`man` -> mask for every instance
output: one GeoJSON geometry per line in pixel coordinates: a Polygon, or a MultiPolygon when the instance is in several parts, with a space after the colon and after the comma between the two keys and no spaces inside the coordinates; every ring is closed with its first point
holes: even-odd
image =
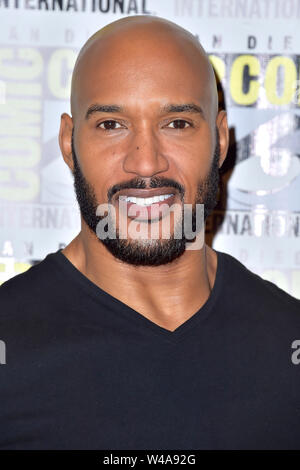
{"type": "Polygon", "coordinates": [[[200,241],[204,231],[195,208],[204,206],[204,220],[216,204],[219,170],[225,158],[228,145],[228,131],[225,111],[219,112],[214,74],[205,52],[191,34],[171,22],[158,18],[139,16],[119,20],[105,27],[90,38],[79,53],[72,77],[71,116],[65,113],[61,117],[59,140],[63,158],[72,172],[82,220],[81,232],[64,249],[50,254],[36,266],[4,283],[0,289],[1,313],[0,322],[1,339],[5,342],[7,362],[1,367],[0,408],[0,448],[7,449],[255,449],[300,448],[300,366],[297,359],[297,342],[300,338],[300,301],[250,271],[232,256],[212,249],[200,241]],[[175,237],[187,217],[193,222],[194,236],[175,237]],[[104,222],[116,236],[104,237],[101,227],[104,222]],[[169,220],[170,236],[163,238],[164,219],[169,220]],[[158,228],[158,237],[149,237],[150,228],[158,228]],[[147,236],[137,237],[138,227],[147,236]]]}

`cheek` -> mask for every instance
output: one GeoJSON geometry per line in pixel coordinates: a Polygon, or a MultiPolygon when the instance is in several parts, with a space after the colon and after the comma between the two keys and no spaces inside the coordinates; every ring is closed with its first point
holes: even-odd
{"type": "Polygon", "coordinates": [[[122,162],[125,154],[124,145],[112,139],[100,139],[99,134],[93,133],[86,130],[80,130],[77,141],[75,145],[77,156],[81,170],[85,178],[93,188],[98,202],[107,202],[107,191],[114,185],[125,181],[128,177],[122,171],[122,162]]]}
{"type": "Polygon", "coordinates": [[[169,153],[172,157],[172,176],[184,186],[185,190],[185,203],[193,203],[196,197],[198,184],[208,176],[212,163],[213,151],[211,142],[208,139],[184,145],[176,146],[169,153]]]}
{"type": "Polygon", "coordinates": [[[212,138],[212,134],[208,125],[204,124],[198,131],[193,134],[185,135],[180,138],[176,139],[172,142],[172,141],[165,142],[166,154],[171,156],[178,168],[185,168],[193,173],[195,171],[200,174],[204,174],[209,170],[212,159],[214,147],[214,139],[212,138]]]}
{"type": "Polygon", "coordinates": [[[174,173],[185,179],[185,184],[190,184],[192,187],[208,175],[212,162],[213,153],[211,149],[206,146],[200,144],[195,146],[183,147],[180,152],[174,153],[173,155],[174,173]]]}

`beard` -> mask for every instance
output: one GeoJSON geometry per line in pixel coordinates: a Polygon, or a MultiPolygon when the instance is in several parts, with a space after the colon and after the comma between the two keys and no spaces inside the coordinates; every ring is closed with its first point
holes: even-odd
{"type": "MultiPolygon", "coordinates": [[[[85,178],[80,168],[74,147],[73,134],[74,130],[73,128],[71,142],[74,167],[73,172],[75,193],[79,206],[81,215],[84,221],[97,238],[114,257],[126,263],[137,266],[157,266],[169,263],[183,255],[186,249],[186,244],[192,241],[186,238],[184,231],[184,224],[183,207],[182,210],[181,219],[177,222],[173,232],[168,239],[151,239],[150,243],[146,240],[128,239],[120,238],[119,230],[114,226],[116,238],[99,238],[97,235],[97,226],[100,220],[107,216],[102,216],[96,215],[98,204],[94,189],[85,178]],[[175,233],[182,233],[181,238],[175,238],[175,233]]],[[[220,147],[218,130],[216,127],[216,144],[212,162],[209,173],[206,178],[198,183],[194,204],[193,204],[190,218],[193,232],[196,232],[196,204],[204,204],[203,216],[204,222],[217,204],[217,198],[219,183],[219,169],[220,147]]],[[[159,177],[152,177],[150,183],[150,188],[166,187],[177,188],[182,202],[184,201],[184,195],[185,191],[182,185],[172,179],[159,177]]],[[[115,185],[109,189],[107,195],[108,203],[110,203],[113,195],[121,189],[137,188],[135,189],[146,188],[145,180],[139,178],[135,178],[130,181],[125,183],[115,185]]]]}

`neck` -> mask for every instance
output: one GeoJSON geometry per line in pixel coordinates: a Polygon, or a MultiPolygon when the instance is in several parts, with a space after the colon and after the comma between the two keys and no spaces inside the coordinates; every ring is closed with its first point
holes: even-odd
{"type": "Polygon", "coordinates": [[[217,257],[215,252],[205,244],[198,250],[186,250],[181,256],[170,263],[159,266],[135,266],[122,262],[113,256],[88,228],[83,228],[77,236],[62,252],[77,269],[100,288],[146,317],[153,322],[169,330],[173,331],[201,308],[209,297],[215,278],[217,263],[217,257]]]}

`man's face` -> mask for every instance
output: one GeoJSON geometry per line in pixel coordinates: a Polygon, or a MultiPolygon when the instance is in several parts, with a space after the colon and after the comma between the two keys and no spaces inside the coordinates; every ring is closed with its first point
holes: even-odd
{"type": "MultiPolygon", "coordinates": [[[[75,188],[83,220],[95,232],[100,217],[95,215],[97,206],[103,203],[112,203],[116,209],[116,239],[99,239],[114,256],[128,263],[139,265],[160,265],[171,261],[184,253],[186,240],[174,238],[174,234],[182,220],[183,204],[192,204],[195,217],[195,203],[205,203],[205,219],[215,205],[218,186],[220,148],[216,124],[215,105],[212,101],[214,84],[204,60],[194,48],[189,45],[184,49],[181,39],[158,30],[156,35],[144,36],[142,30],[138,33],[130,31],[120,39],[120,35],[112,36],[91,47],[88,54],[82,59],[80,75],[76,83],[76,104],[74,124],[75,131],[72,140],[73,169],[75,188]],[[164,238],[145,240],[132,239],[129,234],[125,240],[117,237],[122,222],[121,217],[126,217],[128,224],[132,222],[130,215],[118,212],[120,197],[146,197],[171,194],[163,203],[177,205],[171,223],[171,235],[169,239],[164,238]]],[[[160,213],[159,217],[142,222],[149,228],[154,224],[161,224],[164,216],[160,213]]],[[[130,199],[127,206],[135,204],[130,199]]]]}
{"type": "MultiPolygon", "coordinates": [[[[177,188],[181,202],[181,217],[176,224],[177,228],[183,236],[179,238],[174,238],[174,231],[167,239],[157,238],[146,243],[142,240],[133,240],[129,237],[121,238],[120,233],[115,221],[110,218],[110,223],[117,237],[113,238],[98,238],[114,256],[126,263],[137,265],[158,266],[172,261],[182,255],[186,248],[186,243],[191,241],[186,239],[184,229],[184,213],[183,208],[185,191],[183,186],[175,180],[161,177],[153,177],[150,182],[150,188],[177,188]]],[[[87,181],[80,168],[74,145],[73,132],[72,134],[72,154],[74,165],[74,186],[77,199],[82,217],[89,228],[97,235],[97,225],[100,219],[105,217],[96,215],[97,208],[100,203],[97,199],[95,188],[87,181]]],[[[212,164],[209,173],[204,180],[198,181],[196,196],[192,206],[191,218],[192,224],[191,228],[195,232],[197,227],[196,220],[196,204],[204,204],[204,221],[216,205],[219,180],[219,162],[220,152],[218,131],[216,128],[217,140],[212,164]]],[[[107,200],[110,204],[113,195],[122,189],[142,188],[146,187],[144,180],[140,178],[135,178],[123,184],[116,184],[108,189],[107,200]]],[[[159,222],[153,221],[153,217],[139,223],[148,225],[159,222]]]]}

